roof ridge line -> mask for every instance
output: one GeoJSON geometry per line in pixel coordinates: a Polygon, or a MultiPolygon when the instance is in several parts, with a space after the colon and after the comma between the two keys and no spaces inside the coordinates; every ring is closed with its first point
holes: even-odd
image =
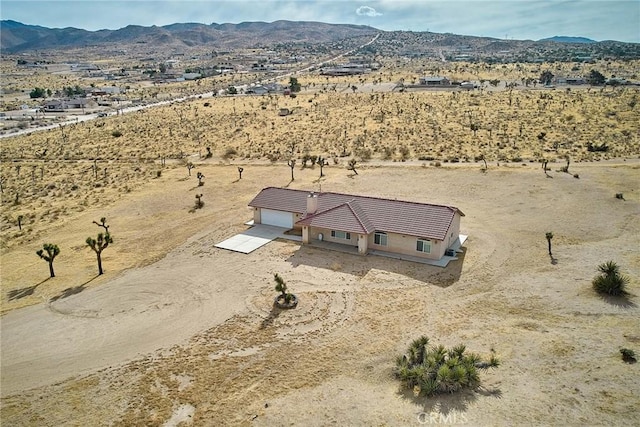
{"type": "Polygon", "coordinates": [[[354,199],[350,201],[345,203],[349,208],[361,226],[363,230],[369,232],[367,227],[365,225],[360,218],[360,217],[356,211],[355,211],[351,205],[352,202],[360,209],[369,223],[372,221],[367,217],[366,213],[362,207],[357,204],[357,199],[354,198],[354,199]]]}
{"type": "Polygon", "coordinates": [[[355,200],[360,199],[370,199],[388,201],[406,203],[418,205],[425,205],[441,207],[447,208],[456,211],[459,209],[455,207],[450,205],[439,204],[424,202],[413,201],[401,199],[384,197],[377,196],[359,195],[327,191],[328,192],[317,193],[320,194],[331,194],[341,196],[346,196],[351,197],[355,200]]]}

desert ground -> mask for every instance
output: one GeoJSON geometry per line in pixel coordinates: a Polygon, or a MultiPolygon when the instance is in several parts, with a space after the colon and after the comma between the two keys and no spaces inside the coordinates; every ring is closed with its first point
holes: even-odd
{"type": "MultiPolygon", "coordinates": [[[[62,251],[56,263],[57,277],[40,284],[31,296],[41,302],[2,316],[2,421],[12,425],[176,425],[181,419],[197,425],[419,425],[425,414],[444,414],[472,425],[635,425],[640,417],[638,366],[623,363],[618,355],[621,347],[638,348],[640,324],[636,299],[640,269],[637,254],[639,239],[638,161],[575,164],[581,179],[551,171],[548,179],[537,165],[492,166],[483,174],[479,165],[424,167],[420,163],[365,167],[354,178],[343,168],[327,167],[322,189],[451,204],[464,210],[463,231],[470,235],[463,255],[445,269],[372,256],[347,255],[287,241],[275,241],[247,256],[212,247],[215,243],[241,230],[251,214],[245,205],[262,186],[289,184],[289,169],[280,165],[246,164],[242,180],[237,180],[236,165],[204,164],[198,167],[206,176],[202,209],[189,213],[194,180],[185,180],[186,169],[176,168],[113,205],[76,214],[73,221],[42,232],[41,241],[58,241],[62,251]],[[420,400],[402,392],[392,373],[393,360],[415,337],[424,334],[445,345],[461,343],[482,354],[494,349],[504,364],[484,374],[482,390],[460,396],[420,400]],[[597,297],[590,285],[598,263],[614,259],[632,279],[629,299],[608,300],[597,297]],[[97,231],[91,221],[103,215],[108,218],[116,242],[104,251],[106,274],[95,280],[95,259],[79,243],[82,236],[97,231]],[[296,310],[273,312],[273,272],[280,273],[301,301],[296,310]],[[553,264],[548,256],[544,233],[553,230],[553,264]],[[614,197],[616,191],[625,193],[625,202],[614,197]]],[[[3,254],[3,299],[7,283],[28,287],[47,278],[46,264],[32,255],[38,244],[24,244],[3,254]]],[[[318,170],[299,170],[291,187],[318,190],[318,170]]]]}
{"type": "Polygon", "coordinates": [[[416,425],[435,422],[474,425],[637,425],[640,419],[638,364],[623,363],[618,350],[625,347],[640,351],[639,281],[640,213],[640,151],[637,88],[448,92],[379,92],[377,84],[306,88],[296,97],[225,97],[181,103],[1,140],[2,217],[0,222],[2,282],[1,420],[8,425],[416,425]],[[350,193],[452,205],[463,210],[462,232],[470,236],[459,259],[442,268],[372,256],[350,255],[279,239],[247,255],[216,249],[214,244],[243,230],[252,213],[246,204],[266,185],[350,193]],[[395,358],[420,334],[446,346],[462,343],[480,355],[495,350],[503,365],[482,375],[483,387],[474,393],[426,399],[404,392],[392,374],[395,358]],[[599,263],[615,260],[630,279],[628,298],[602,299],[590,287],[599,263]],[[105,274],[98,276],[95,255],[84,242],[101,230],[91,222],[106,216],[114,241],[103,253],[105,274]],[[301,303],[292,311],[273,310],[273,273],[280,273],[301,303]],[[54,262],[56,278],[49,278],[47,264],[34,254],[45,242],[59,245],[61,252],[54,262]],[[303,164],[304,155],[321,155],[329,161],[321,179],[317,165],[303,164]],[[553,258],[548,256],[545,232],[553,232],[553,258]],[[293,182],[285,160],[296,159],[293,182]],[[203,208],[194,210],[195,194],[202,194],[203,208]],[[344,167],[354,157],[358,176],[344,167]],[[589,143],[608,146],[605,151],[588,150],[589,143]],[[197,172],[204,174],[204,185],[198,187],[197,172]],[[293,114],[281,117],[279,109],[288,108],[293,114]],[[549,161],[549,171],[542,170],[540,160],[549,161]]]}

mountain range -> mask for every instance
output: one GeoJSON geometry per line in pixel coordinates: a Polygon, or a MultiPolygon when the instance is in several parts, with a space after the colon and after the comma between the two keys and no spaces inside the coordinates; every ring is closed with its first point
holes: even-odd
{"type": "Polygon", "coordinates": [[[366,26],[306,22],[276,21],[271,23],[261,22],[245,22],[237,24],[223,24],[177,23],[164,26],[144,26],[132,25],[116,30],[106,30],[90,31],[74,28],[55,29],[25,24],[10,20],[2,20],[0,24],[0,43],[3,53],[16,53],[33,50],[79,48],[83,47],[121,43],[152,43],[156,45],[181,45],[185,47],[193,47],[203,45],[214,45],[219,48],[240,48],[259,44],[266,45],[285,42],[300,43],[320,43],[341,40],[348,38],[377,33],[376,29],[366,26]]]}
{"type": "Polygon", "coordinates": [[[577,44],[606,48],[612,45],[626,45],[623,51],[632,51],[634,57],[638,55],[638,45],[611,41],[598,42],[582,37],[557,36],[537,41],[527,40],[504,40],[492,38],[423,32],[383,31],[369,26],[300,21],[244,22],[237,24],[225,24],[178,23],[162,26],[146,26],[130,25],[120,29],[91,31],[75,28],[50,28],[25,24],[11,20],[1,20],[0,25],[0,46],[3,54],[21,53],[31,51],[86,48],[125,48],[129,46],[151,46],[159,48],[185,49],[203,47],[217,49],[229,49],[253,47],[265,47],[277,44],[315,44],[336,42],[370,36],[381,33],[384,39],[404,39],[409,33],[428,44],[430,49],[449,48],[457,45],[477,48],[481,50],[505,50],[524,51],[530,47],[550,44],[566,47],[577,44]]]}

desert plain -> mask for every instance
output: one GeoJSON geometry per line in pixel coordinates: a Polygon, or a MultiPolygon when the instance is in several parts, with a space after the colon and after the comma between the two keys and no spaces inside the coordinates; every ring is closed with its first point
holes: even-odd
{"type": "Polygon", "coordinates": [[[534,90],[383,92],[374,84],[345,81],[325,88],[321,79],[294,98],[279,96],[199,99],[2,140],[2,287],[1,420],[8,425],[400,425],[446,424],[487,425],[637,425],[640,419],[639,367],[620,360],[620,348],[640,349],[639,283],[640,271],[640,176],[637,89],[628,87],[563,90],[534,90]],[[379,257],[347,254],[279,239],[247,255],[214,248],[214,244],[247,228],[251,213],[246,204],[267,185],[359,194],[457,206],[465,213],[461,228],[469,237],[458,259],[444,268],[379,257]],[[392,373],[395,359],[420,334],[447,346],[461,343],[480,355],[495,351],[503,364],[482,374],[482,387],[478,391],[426,399],[404,391],[392,373]],[[599,264],[613,259],[630,279],[628,298],[601,298],[590,286],[599,264]],[[91,222],[106,218],[115,241],[103,253],[105,274],[97,276],[95,256],[84,240],[101,230],[91,222]],[[273,310],[273,273],[280,274],[300,300],[296,310],[273,310]],[[55,279],[34,252],[48,242],[59,245],[55,279]],[[317,165],[302,162],[306,154],[328,158],[322,178],[317,165]],[[553,257],[548,256],[545,232],[553,232],[553,257]],[[357,175],[344,167],[351,158],[357,160],[357,175]],[[195,194],[202,194],[203,208],[194,209],[195,194]],[[296,159],[293,182],[286,160],[296,159]],[[592,151],[588,144],[607,145],[607,151],[592,151]],[[199,187],[196,172],[204,174],[204,185],[199,187]],[[281,107],[292,113],[280,117],[281,107]]]}

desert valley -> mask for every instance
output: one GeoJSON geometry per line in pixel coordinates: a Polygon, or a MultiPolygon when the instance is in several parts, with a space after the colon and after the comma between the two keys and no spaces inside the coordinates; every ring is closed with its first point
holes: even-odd
{"type": "Polygon", "coordinates": [[[489,41],[461,37],[455,46],[445,36],[341,28],[334,40],[217,48],[187,45],[149,51],[150,42],[130,44],[128,54],[93,47],[46,47],[46,64],[30,51],[2,52],[1,205],[1,422],[7,425],[637,425],[640,420],[638,363],[625,363],[620,349],[640,351],[640,57],[637,44],[592,46],[588,55],[567,42],[488,47],[489,41]],[[459,254],[445,268],[406,260],[338,251],[281,237],[246,255],[214,247],[220,242],[251,227],[249,202],[266,186],[318,192],[336,192],[458,207],[462,211],[461,232],[468,236],[459,254]],[[495,354],[501,363],[480,373],[481,386],[453,394],[427,396],[406,389],[396,377],[396,360],[415,339],[424,335],[447,348],[462,344],[482,357],[495,354]],[[627,278],[626,295],[604,297],[592,285],[600,264],[613,260],[627,278]],[[274,307],[274,274],[281,276],[299,300],[294,310],[274,307]],[[96,254],[85,240],[102,232],[102,217],[113,240],[102,255],[104,274],[97,274],[96,254]],[[56,244],[55,278],[37,253],[46,243],[56,244]],[[434,37],[445,46],[413,56],[416,37],[434,37]],[[46,108],[53,98],[69,103],[76,88],[85,95],[80,105],[46,108]],[[522,61],[522,52],[536,52],[536,61],[522,61]]]}

